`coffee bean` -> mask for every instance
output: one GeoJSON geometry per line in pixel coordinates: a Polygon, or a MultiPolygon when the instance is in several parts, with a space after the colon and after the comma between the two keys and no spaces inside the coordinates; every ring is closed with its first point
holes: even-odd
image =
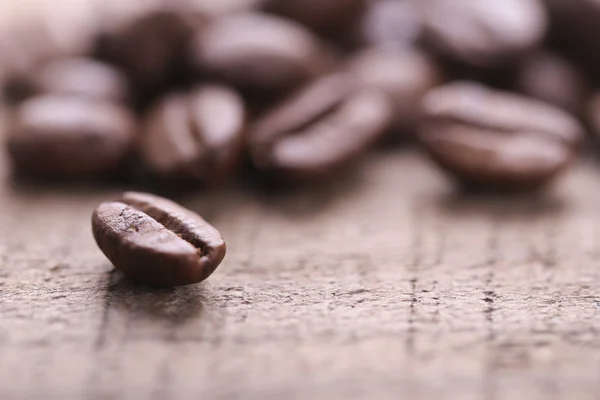
{"type": "Polygon", "coordinates": [[[476,83],[458,82],[434,89],[426,95],[423,103],[425,123],[421,134],[424,147],[435,162],[451,175],[469,186],[488,189],[525,190],[537,188],[565,169],[575,154],[575,147],[582,137],[582,128],[576,120],[558,108],[536,100],[505,92],[492,90],[476,83]]]}
{"type": "Polygon", "coordinates": [[[29,99],[17,107],[10,119],[7,138],[7,147],[16,171],[28,175],[39,177],[70,178],[82,178],[104,174],[116,170],[124,157],[129,152],[134,136],[134,120],[132,115],[124,108],[102,100],[60,95],[45,95],[29,99]]]}
{"type": "Polygon", "coordinates": [[[82,58],[65,58],[51,61],[35,72],[27,80],[30,94],[56,94],[75,95],[87,98],[95,98],[118,102],[126,102],[129,97],[128,83],[124,75],[117,69],[107,64],[90,59],[82,58]]]}
{"type": "Polygon", "coordinates": [[[584,75],[569,61],[555,54],[547,52],[539,52],[525,61],[520,67],[516,78],[515,89],[527,95],[560,107],[576,115],[582,115],[589,93],[590,87],[584,75]]]}
{"type": "Polygon", "coordinates": [[[193,42],[191,57],[197,70],[227,82],[245,91],[274,92],[286,92],[322,72],[324,55],[322,47],[317,39],[307,30],[295,23],[278,17],[257,13],[238,13],[220,18],[205,29],[199,31],[193,42]]]}
{"type": "Polygon", "coordinates": [[[226,252],[226,245],[218,231],[195,213],[169,200],[150,194],[127,192],[118,201],[102,203],[94,212],[92,218],[93,235],[99,247],[109,260],[130,279],[137,282],[162,287],[168,287],[198,283],[209,277],[223,260],[226,252]]]}
{"type": "Polygon", "coordinates": [[[254,163],[260,169],[293,178],[314,178],[326,176],[345,166],[366,150],[380,137],[392,120],[392,107],[390,98],[382,92],[371,88],[357,89],[350,75],[336,74],[319,79],[293,95],[256,122],[250,136],[250,145],[254,163]]]}
{"type": "Polygon", "coordinates": [[[211,19],[219,18],[225,15],[238,12],[256,10],[266,1],[264,0],[189,0],[191,9],[195,12],[197,12],[211,19]]]}
{"type": "Polygon", "coordinates": [[[424,40],[430,48],[453,60],[470,66],[483,67],[496,67],[500,65],[513,62],[536,47],[544,37],[548,23],[545,11],[540,1],[531,0],[476,1],[470,0],[422,0],[421,5],[423,13],[424,40]]]}
{"type": "Polygon", "coordinates": [[[422,22],[418,7],[419,5],[419,0],[378,0],[371,1],[368,9],[364,16],[360,26],[360,43],[364,45],[382,47],[388,49],[401,49],[412,46],[420,39],[422,32],[422,22]]]}
{"type": "Polygon", "coordinates": [[[434,61],[421,51],[413,48],[406,48],[402,50],[381,49],[371,48],[358,53],[350,62],[348,70],[357,85],[364,87],[372,87],[387,93],[394,102],[394,118],[395,122],[393,128],[398,135],[405,135],[414,129],[419,119],[420,103],[425,93],[442,82],[442,73],[434,61]]]}
{"type": "Polygon", "coordinates": [[[295,20],[315,31],[326,35],[337,36],[343,31],[351,28],[358,23],[360,18],[365,11],[367,4],[367,0],[329,0],[325,1],[319,0],[266,0],[264,7],[265,11],[281,15],[288,18],[295,20]]]}
{"type": "Polygon", "coordinates": [[[193,30],[192,22],[186,19],[184,14],[176,11],[158,9],[141,15],[113,32],[108,33],[99,46],[98,52],[100,56],[122,67],[140,96],[142,102],[164,89],[169,83],[180,78],[185,68],[185,55],[193,30]]]}
{"type": "Polygon", "coordinates": [[[164,182],[179,184],[183,182],[198,183],[218,183],[231,175],[241,160],[244,141],[245,119],[244,105],[240,97],[232,90],[222,86],[206,85],[197,88],[189,93],[174,93],[167,96],[156,105],[150,112],[145,123],[144,133],[140,139],[140,150],[143,158],[151,171],[164,182]]]}
{"type": "Polygon", "coordinates": [[[3,97],[10,103],[17,103],[32,95],[31,80],[36,76],[43,65],[59,58],[80,56],[89,50],[87,42],[91,40],[88,33],[79,34],[74,26],[64,29],[56,29],[57,21],[51,24],[49,20],[42,18],[42,20],[19,25],[17,29],[0,32],[0,53],[2,57],[0,61],[0,71],[3,97]]]}

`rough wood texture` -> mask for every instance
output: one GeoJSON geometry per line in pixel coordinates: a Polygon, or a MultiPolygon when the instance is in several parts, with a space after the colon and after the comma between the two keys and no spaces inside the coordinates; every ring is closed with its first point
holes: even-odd
{"type": "Polygon", "coordinates": [[[390,153],[371,158],[353,177],[326,188],[271,197],[248,189],[234,189],[183,199],[183,203],[206,216],[222,231],[230,247],[225,262],[206,283],[170,290],[152,290],[131,286],[115,273],[92,241],[89,218],[94,206],[117,193],[109,190],[35,189],[0,182],[0,399],[12,399],[352,399],[359,398],[464,399],[599,399],[600,389],[600,170],[592,164],[580,164],[548,195],[538,199],[504,199],[464,198],[453,194],[446,182],[426,163],[413,153],[390,153]]]}

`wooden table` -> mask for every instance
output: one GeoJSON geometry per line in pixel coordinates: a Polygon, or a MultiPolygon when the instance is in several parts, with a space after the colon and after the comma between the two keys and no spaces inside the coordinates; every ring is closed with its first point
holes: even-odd
{"type": "Polygon", "coordinates": [[[119,276],[97,248],[90,233],[90,213],[99,202],[117,195],[118,189],[35,188],[12,184],[6,177],[0,184],[0,399],[386,399],[600,399],[600,168],[586,161],[577,166],[551,191],[539,199],[474,198],[455,195],[446,181],[414,152],[385,152],[372,157],[352,175],[323,188],[272,195],[247,187],[200,194],[183,199],[184,204],[206,216],[221,230],[230,247],[225,261],[208,282],[164,291],[132,286],[119,276]]]}

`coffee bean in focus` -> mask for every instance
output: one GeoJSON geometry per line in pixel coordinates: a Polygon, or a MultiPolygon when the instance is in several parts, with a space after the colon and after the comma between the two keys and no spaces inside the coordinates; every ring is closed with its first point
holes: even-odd
{"type": "Polygon", "coordinates": [[[210,276],[222,261],[226,252],[226,245],[220,233],[197,214],[169,200],[151,194],[128,192],[116,201],[102,203],[94,212],[92,218],[92,228],[95,240],[102,251],[115,267],[133,281],[160,287],[167,287],[185,285],[201,282],[210,276]]]}

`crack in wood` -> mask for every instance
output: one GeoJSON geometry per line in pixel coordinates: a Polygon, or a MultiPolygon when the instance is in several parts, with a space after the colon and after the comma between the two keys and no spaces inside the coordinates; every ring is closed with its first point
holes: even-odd
{"type": "Polygon", "coordinates": [[[114,281],[117,273],[116,269],[112,269],[108,274],[106,286],[104,292],[104,301],[102,310],[102,314],[100,325],[98,331],[97,337],[95,342],[95,346],[96,350],[101,350],[105,346],[109,329],[109,315],[111,310],[112,300],[111,288],[114,287],[115,283],[114,281]]]}

